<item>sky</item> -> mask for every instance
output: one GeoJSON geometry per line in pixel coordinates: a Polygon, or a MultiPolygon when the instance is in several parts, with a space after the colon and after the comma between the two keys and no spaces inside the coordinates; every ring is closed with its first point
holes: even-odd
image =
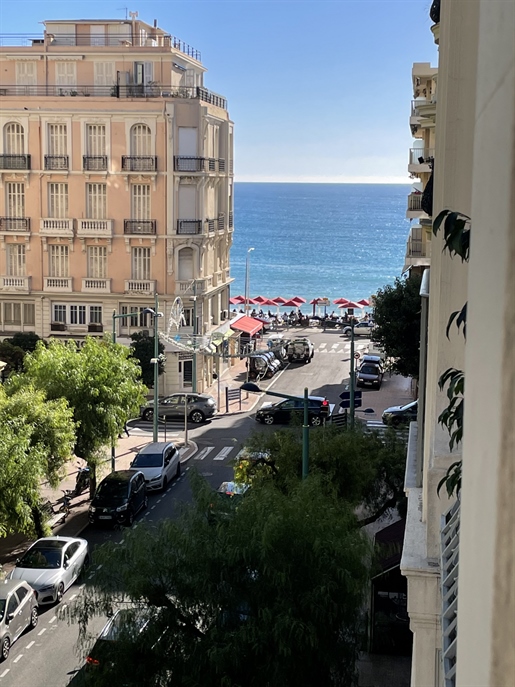
{"type": "Polygon", "coordinates": [[[230,117],[235,123],[235,181],[260,182],[376,183],[411,183],[407,172],[408,149],[413,146],[409,128],[410,102],[412,98],[411,71],[413,62],[437,63],[437,50],[430,31],[429,0],[15,0],[0,0],[0,33],[42,34],[44,19],[124,19],[128,11],[138,11],[140,19],[151,24],[156,18],[160,27],[199,50],[207,70],[203,85],[227,98],[230,117]]]}

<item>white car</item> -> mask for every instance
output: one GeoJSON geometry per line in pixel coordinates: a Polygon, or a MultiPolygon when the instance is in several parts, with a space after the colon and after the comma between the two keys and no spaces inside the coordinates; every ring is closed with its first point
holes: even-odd
{"type": "Polygon", "coordinates": [[[131,468],[136,469],[144,475],[147,490],[164,490],[169,482],[173,479],[179,477],[181,472],[180,453],[176,446],[171,442],[157,442],[150,443],[141,450],[131,464],[131,468]]]}
{"type": "Polygon", "coordinates": [[[39,539],[34,543],[16,563],[16,567],[10,572],[8,578],[14,580],[24,580],[35,590],[37,599],[39,605],[49,604],[61,601],[64,593],[80,575],[83,568],[88,565],[89,561],[88,543],[85,539],[68,537],[53,536],[39,539]]]}
{"type": "MultiPolygon", "coordinates": [[[[356,337],[361,336],[370,337],[374,327],[374,325],[372,322],[362,321],[364,322],[359,322],[354,325],[354,336],[356,337]]],[[[352,333],[352,326],[348,325],[344,327],[343,332],[344,335],[350,338],[352,333]]]]}

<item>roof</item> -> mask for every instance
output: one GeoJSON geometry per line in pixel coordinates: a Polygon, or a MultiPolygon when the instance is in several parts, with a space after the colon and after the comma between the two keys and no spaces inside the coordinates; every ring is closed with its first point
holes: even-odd
{"type": "Polygon", "coordinates": [[[261,330],[264,324],[251,317],[243,316],[234,322],[230,325],[233,330],[237,330],[248,334],[252,336],[261,330]]]}

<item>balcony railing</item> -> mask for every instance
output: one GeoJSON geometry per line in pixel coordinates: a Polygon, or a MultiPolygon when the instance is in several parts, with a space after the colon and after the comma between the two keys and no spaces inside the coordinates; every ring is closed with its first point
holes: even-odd
{"type": "Polygon", "coordinates": [[[6,217],[0,217],[0,231],[17,232],[30,232],[30,218],[6,217]]]}
{"type": "Polygon", "coordinates": [[[83,171],[107,171],[108,160],[107,156],[101,155],[103,156],[83,156],[83,171]]]}
{"type": "MultiPolygon", "coordinates": [[[[424,148],[411,148],[410,151],[409,164],[414,166],[423,167],[427,167],[427,171],[430,171],[429,164],[429,160],[434,157],[434,149],[424,148]]],[[[420,171],[426,171],[421,169],[420,171]]]]}
{"type": "Polygon", "coordinates": [[[44,166],[45,170],[69,170],[69,157],[66,155],[62,155],[58,156],[54,155],[44,155],[44,166]]]}
{"type": "Polygon", "coordinates": [[[40,221],[40,234],[55,236],[73,236],[73,219],[42,218],[40,221]]]}
{"type": "Polygon", "coordinates": [[[202,234],[202,220],[190,219],[181,219],[177,221],[177,234],[191,234],[193,235],[198,234],[202,234]]]}
{"type": "Polygon", "coordinates": [[[122,156],[122,171],[142,172],[157,171],[157,157],[153,156],[122,156]]]}
{"type": "Polygon", "coordinates": [[[138,220],[124,219],[124,234],[142,234],[151,235],[156,234],[156,227],[157,223],[155,219],[147,220],[138,220]]]}
{"type": "Polygon", "coordinates": [[[125,280],[125,293],[136,293],[151,294],[155,293],[156,287],[156,280],[125,280]]]}
{"type": "Polygon", "coordinates": [[[422,206],[421,206],[423,194],[421,193],[412,193],[408,195],[408,211],[422,211],[422,206]]]}
{"type": "Polygon", "coordinates": [[[85,237],[89,236],[106,237],[111,237],[113,234],[113,220],[107,219],[79,219],[78,221],[77,236],[81,236],[85,237]]]}
{"type": "Polygon", "coordinates": [[[217,219],[217,229],[222,232],[225,228],[225,215],[222,213],[220,213],[217,219]]]}
{"type": "Polygon", "coordinates": [[[229,229],[233,228],[234,217],[234,213],[232,212],[233,211],[229,212],[229,219],[228,223],[229,229]]]}
{"type": "Polygon", "coordinates": [[[65,278],[49,277],[44,277],[44,281],[43,288],[44,291],[59,292],[72,292],[72,277],[65,278]]]}
{"type": "Polygon", "coordinates": [[[134,98],[166,98],[197,99],[223,109],[227,109],[227,101],[224,97],[205,88],[197,86],[193,87],[184,87],[160,85],[147,85],[139,84],[98,86],[91,84],[83,84],[72,87],[65,87],[54,85],[27,85],[1,84],[0,89],[0,96],[29,97],[33,96],[68,97],[87,97],[91,96],[99,97],[134,98]]]}
{"type": "Polygon", "coordinates": [[[188,173],[203,172],[225,172],[226,166],[225,159],[209,158],[189,156],[174,156],[174,167],[175,171],[188,173]]]}
{"type": "Polygon", "coordinates": [[[30,292],[31,284],[31,276],[18,277],[20,276],[0,276],[1,289],[4,291],[15,292],[22,292],[26,293],[30,292]]]}
{"type": "Polygon", "coordinates": [[[22,155],[2,154],[0,157],[0,169],[11,170],[30,170],[31,166],[31,156],[23,154],[22,155]]]}
{"type": "Polygon", "coordinates": [[[82,281],[82,292],[99,293],[111,293],[111,279],[105,279],[83,278],[82,281]]]}

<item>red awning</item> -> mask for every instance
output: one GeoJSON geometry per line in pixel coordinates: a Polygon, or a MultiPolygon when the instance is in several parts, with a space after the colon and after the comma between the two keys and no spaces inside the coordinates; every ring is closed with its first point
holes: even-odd
{"type": "Polygon", "coordinates": [[[251,337],[261,330],[263,326],[263,323],[251,317],[243,316],[230,325],[231,329],[240,331],[249,334],[251,337]]]}

